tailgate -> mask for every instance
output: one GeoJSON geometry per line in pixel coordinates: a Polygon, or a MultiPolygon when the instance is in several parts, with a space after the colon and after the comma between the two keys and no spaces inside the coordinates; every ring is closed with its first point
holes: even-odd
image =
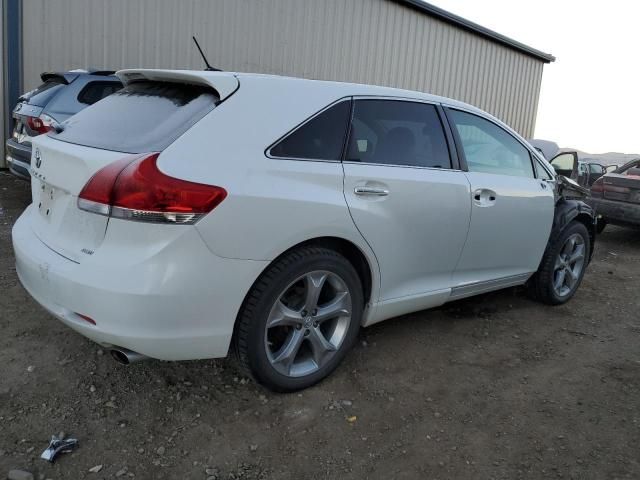
{"type": "Polygon", "coordinates": [[[108,164],[127,155],[122,153],[80,146],[58,141],[45,135],[33,139],[32,160],[32,197],[33,207],[30,220],[31,227],[40,240],[50,248],[73,261],[80,263],[83,256],[92,254],[101,243],[104,237],[107,225],[108,217],[83,211],[77,208],[77,196],[91,176],[98,170],[108,164]]]}
{"type": "Polygon", "coordinates": [[[36,235],[51,249],[76,262],[94,253],[104,240],[109,217],[78,209],[77,204],[78,196],[90,178],[104,166],[125,157],[137,157],[141,153],[161,152],[206,115],[214,110],[222,97],[212,85],[228,96],[238,87],[238,80],[232,75],[207,72],[182,72],[137,70],[118,73],[126,84],[124,88],[76,114],[64,123],[64,129],[59,133],[34,137],[31,164],[33,207],[31,211],[31,225],[36,235]]]}

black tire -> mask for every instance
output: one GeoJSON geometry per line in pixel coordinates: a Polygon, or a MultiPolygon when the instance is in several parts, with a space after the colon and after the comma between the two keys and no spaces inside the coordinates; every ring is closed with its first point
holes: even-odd
{"type": "Polygon", "coordinates": [[[234,346],[240,367],[256,381],[271,390],[282,392],[290,392],[306,388],[320,381],[332,372],[341,362],[356,340],[360,325],[364,306],[363,291],[360,279],[352,264],[340,254],[327,248],[309,246],[290,251],[274,261],[257,280],[249,292],[238,315],[234,337],[234,346]],[[327,363],[310,374],[296,377],[284,375],[275,369],[268,357],[266,342],[266,323],[272,308],[281,295],[295,279],[318,270],[328,271],[338,276],[345,284],[351,296],[351,318],[341,343],[327,363]]]}
{"type": "Polygon", "coordinates": [[[527,285],[530,296],[536,300],[549,305],[558,305],[563,304],[571,299],[579,287],[588,264],[591,245],[588,231],[584,224],[574,220],[558,235],[547,248],[537,272],[532,276],[527,285]],[[584,246],[584,263],[577,280],[573,286],[565,295],[559,295],[554,288],[555,270],[555,266],[556,260],[568,239],[575,234],[579,235],[582,239],[584,246]]]}
{"type": "Polygon", "coordinates": [[[599,217],[596,226],[596,232],[597,234],[601,234],[603,232],[607,225],[607,222],[604,217],[599,217]]]}

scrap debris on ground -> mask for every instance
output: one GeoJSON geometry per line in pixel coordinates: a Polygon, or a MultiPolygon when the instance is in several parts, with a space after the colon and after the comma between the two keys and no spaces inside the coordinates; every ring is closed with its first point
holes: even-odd
{"type": "Polygon", "coordinates": [[[583,479],[640,478],[640,294],[640,231],[612,227],[605,229],[578,294],[569,304],[554,308],[531,302],[520,290],[510,289],[450,304],[438,309],[416,313],[363,330],[358,344],[340,368],[325,381],[310,390],[287,395],[269,393],[240,375],[228,359],[176,363],[151,361],[125,367],[114,362],[103,349],[57,322],[32,300],[16,279],[10,236],[11,225],[30,201],[29,185],[0,172],[0,400],[0,479],[13,469],[25,475],[18,479],[149,478],[239,479],[482,478],[506,479],[577,478],[583,479]],[[83,445],[52,464],[39,458],[52,432],[73,432],[83,445]]]}

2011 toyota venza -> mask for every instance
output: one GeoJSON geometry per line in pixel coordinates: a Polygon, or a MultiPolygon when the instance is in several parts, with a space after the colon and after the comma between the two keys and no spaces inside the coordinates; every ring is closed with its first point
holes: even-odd
{"type": "Polygon", "coordinates": [[[381,87],[250,74],[156,70],[127,70],[117,73],[125,88],[72,117],[55,132],[35,138],[31,167],[33,201],[12,228],[18,275],[24,287],[43,307],[68,326],[104,346],[124,363],[143,357],[172,360],[224,357],[233,346],[241,365],[262,385],[285,392],[311,386],[335,369],[355,341],[359,328],[396,316],[497,289],[526,283],[533,296],[550,305],[570,300],[581,282],[594,245],[594,215],[580,199],[579,187],[559,175],[525,140],[504,124],[477,108],[449,99],[416,92],[381,87]]]}

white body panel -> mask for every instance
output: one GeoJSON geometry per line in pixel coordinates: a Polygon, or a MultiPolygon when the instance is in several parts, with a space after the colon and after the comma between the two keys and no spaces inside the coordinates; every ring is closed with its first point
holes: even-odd
{"type": "Polygon", "coordinates": [[[34,161],[32,170],[32,197],[34,204],[34,211],[31,217],[31,227],[39,239],[56,252],[75,262],[82,261],[82,250],[95,251],[101,244],[106,231],[108,218],[83,211],[76,207],[77,197],[84,185],[95,172],[106,165],[127,155],[117,152],[94,149],[55,140],[45,135],[34,138],[33,157],[39,156],[40,164],[34,161]]]}
{"type": "Polygon", "coordinates": [[[194,228],[189,226],[152,225],[111,219],[103,245],[79,265],[55,253],[32,234],[31,218],[38,213],[32,204],[18,220],[13,229],[13,237],[18,277],[29,293],[52,314],[76,331],[101,344],[122,346],[154,358],[173,360],[219,357],[226,356],[237,312],[252,283],[268,262],[228,260],[211,254],[194,228]],[[78,317],[77,313],[90,316],[98,325],[92,325],[78,317]]]}
{"type": "MultiPolygon", "coordinates": [[[[443,302],[442,290],[452,287],[452,275],[463,249],[470,221],[469,183],[462,171],[363,164],[344,162],[344,185],[345,197],[355,224],[366,239],[375,253],[382,273],[381,282],[380,301],[389,304],[406,304],[408,308],[425,296],[424,308],[438,304],[426,299],[433,294],[443,302]],[[385,196],[360,196],[355,193],[357,187],[381,188],[389,193],[385,196]]],[[[384,319],[380,310],[375,318],[370,319],[370,323],[384,319]]],[[[411,310],[393,309],[394,316],[411,310]]]]}
{"type": "Polygon", "coordinates": [[[226,356],[237,314],[248,291],[271,261],[297,244],[325,236],[349,242],[364,255],[373,281],[363,321],[364,326],[397,315],[442,304],[458,291],[458,296],[505,286],[504,277],[521,284],[537,268],[548,237],[554,206],[550,191],[542,191],[539,181],[494,175],[489,178],[452,170],[268,158],[265,151],[298,124],[339,99],[358,95],[417,99],[456,106],[490,118],[487,114],[461,103],[421,93],[377,87],[257,75],[210,72],[126,71],[120,75],[129,79],[141,74],[149,78],[214,85],[227,99],[165,149],[158,158],[158,169],[172,177],[226,188],[226,199],[195,225],[163,225],[108,218],[76,209],[77,195],[93,172],[124,155],[70,144],[41,135],[33,143],[45,157],[43,166],[34,169],[34,202],[14,225],[13,236],[19,278],[31,295],[58,318],[82,334],[102,344],[124,347],[157,358],[170,360],[226,356]],[[493,189],[501,197],[493,208],[475,208],[471,199],[476,188],[493,189]],[[382,199],[355,198],[354,188],[369,182],[389,189],[390,195],[382,199]],[[53,220],[43,219],[39,206],[42,186],[55,188],[53,220]],[[76,313],[94,318],[95,326],[81,319],[76,313]]]}
{"type": "Polygon", "coordinates": [[[537,179],[472,172],[465,172],[471,185],[472,207],[471,221],[467,241],[454,275],[454,287],[459,287],[513,277],[528,276],[537,270],[548,240],[554,215],[554,202],[553,189],[545,182],[537,179]],[[480,193],[480,202],[472,197],[480,193]]]}

